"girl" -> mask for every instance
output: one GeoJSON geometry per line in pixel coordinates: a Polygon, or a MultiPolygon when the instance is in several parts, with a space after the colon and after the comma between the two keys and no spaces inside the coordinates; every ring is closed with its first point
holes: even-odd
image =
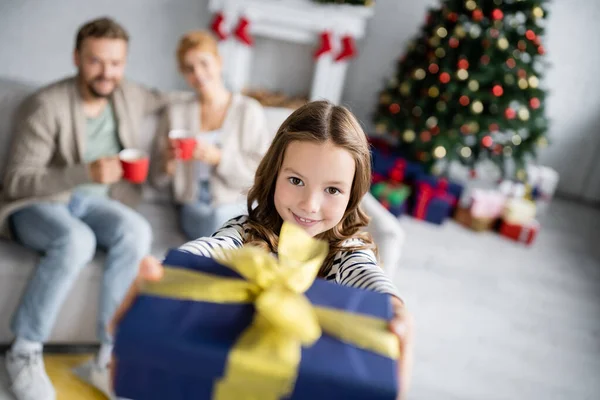
{"type": "MultiPolygon", "coordinates": [[[[211,237],[200,238],[183,245],[180,249],[196,254],[211,257],[217,249],[229,249],[249,245],[260,247],[277,254],[278,236],[283,221],[292,222],[302,227],[313,237],[329,242],[329,253],[319,273],[321,277],[343,285],[371,290],[392,295],[395,317],[390,327],[399,336],[401,345],[400,376],[402,395],[407,392],[412,354],[411,336],[412,322],[394,286],[377,264],[374,244],[368,235],[360,231],[370,222],[358,205],[370,186],[370,152],[366,137],[355,117],[345,108],[323,101],[310,103],[296,110],[280,127],[270,147],[257,170],[254,184],[248,195],[248,215],[239,216],[229,221],[211,237]]],[[[161,273],[160,261],[148,256],[142,263],[141,272],[149,279],[160,279],[161,273]]]]}

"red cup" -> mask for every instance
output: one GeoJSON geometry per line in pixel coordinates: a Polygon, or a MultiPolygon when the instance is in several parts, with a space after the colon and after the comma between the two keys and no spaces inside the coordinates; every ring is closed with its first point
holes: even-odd
{"type": "Polygon", "coordinates": [[[149,167],[149,158],[147,153],[141,150],[135,149],[125,149],[120,152],[119,155],[123,171],[123,178],[133,183],[139,184],[145,182],[147,178],[149,167]]]}
{"type": "Polygon", "coordinates": [[[173,130],[169,132],[169,138],[175,141],[176,146],[178,150],[177,154],[177,158],[181,160],[189,160],[193,158],[194,151],[196,147],[197,143],[195,138],[190,131],[183,130],[173,130]]]}

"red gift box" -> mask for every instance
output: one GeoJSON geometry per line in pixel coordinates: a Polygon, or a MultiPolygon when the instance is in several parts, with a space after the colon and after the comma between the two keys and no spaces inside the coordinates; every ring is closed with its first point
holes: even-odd
{"type": "Polygon", "coordinates": [[[500,228],[500,234],[504,236],[512,239],[519,242],[522,242],[528,245],[532,244],[539,231],[540,227],[539,223],[537,221],[533,221],[522,225],[516,224],[511,224],[503,221],[500,228]]]}

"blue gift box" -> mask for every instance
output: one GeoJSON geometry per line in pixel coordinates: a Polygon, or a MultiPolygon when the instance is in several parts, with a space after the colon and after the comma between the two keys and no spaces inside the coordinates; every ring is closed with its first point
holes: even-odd
{"type": "MultiPolygon", "coordinates": [[[[115,357],[117,361],[115,375],[115,391],[117,396],[135,400],[148,400],[211,399],[215,381],[223,376],[228,354],[237,339],[253,320],[255,307],[251,304],[224,304],[140,295],[117,327],[115,341],[115,357]]],[[[290,399],[340,398],[345,399],[395,399],[397,392],[397,361],[389,358],[351,346],[324,333],[312,347],[302,349],[302,357],[294,390],[290,399]]],[[[318,278],[305,294],[312,304],[349,311],[389,320],[393,316],[389,296],[369,291],[345,287],[318,278]]],[[[237,273],[211,259],[172,249],[164,261],[165,265],[204,272],[219,276],[241,278],[237,273]]]]}
{"type": "Polygon", "coordinates": [[[453,210],[457,202],[457,197],[448,190],[450,184],[445,182],[441,183],[437,178],[430,176],[422,176],[416,183],[416,193],[411,202],[412,215],[416,218],[425,220],[434,224],[441,225],[447,218],[451,216],[453,210]]]}
{"type": "MultiPolygon", "coordinates": [[[[464,189],[464,186],[460,184],[447,180],[446,179],[444,185],[446,191],[457,199],[461,199],[462,194],[464,189]]],[[[440,185],[441,178],[432,175],[424,174],[418,177],[419,182],[424,182],[432,186],[436,186],[440,185]]]]}
{"type": "Polygon", "coordinates": [[[373,148],[372,151],[372,170],[373,174],[381,175],[386,178],[393,178],[392,175],[394,170],[401,166],[401,172],[402,179],[397,180],[397,182],[410,182],[420,177],[424,172],[423,166],[419,164],[407,161],[400,157],[391,154],[384,150],[373,148]]]}

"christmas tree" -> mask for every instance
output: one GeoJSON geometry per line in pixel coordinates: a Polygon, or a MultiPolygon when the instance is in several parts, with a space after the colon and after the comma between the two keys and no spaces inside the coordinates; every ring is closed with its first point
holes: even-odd
{"type": "Polygon", "coordinates": [[[443,0],[441,7],[429,10],[425,23],[418,37],[409,43],[407,53],[399,60],[396,77],[391,78],[380,94],[379,103],[374,118],[377,132],[397,139],[399,152],[411,160],[421,162],[430,168],[457,160],[471,168],[484,159],[492,160],[504,174],[509,169],[515,171],[517,179],[525,180],[525,164],[537,156],[536,150],[548,144],[546,136],[547,122],[544,111],[544,90],[540,86],[540,78],[544,67],[543,56],[545,51],[541,41],[547,11],[544,0],[443,0]]]}

